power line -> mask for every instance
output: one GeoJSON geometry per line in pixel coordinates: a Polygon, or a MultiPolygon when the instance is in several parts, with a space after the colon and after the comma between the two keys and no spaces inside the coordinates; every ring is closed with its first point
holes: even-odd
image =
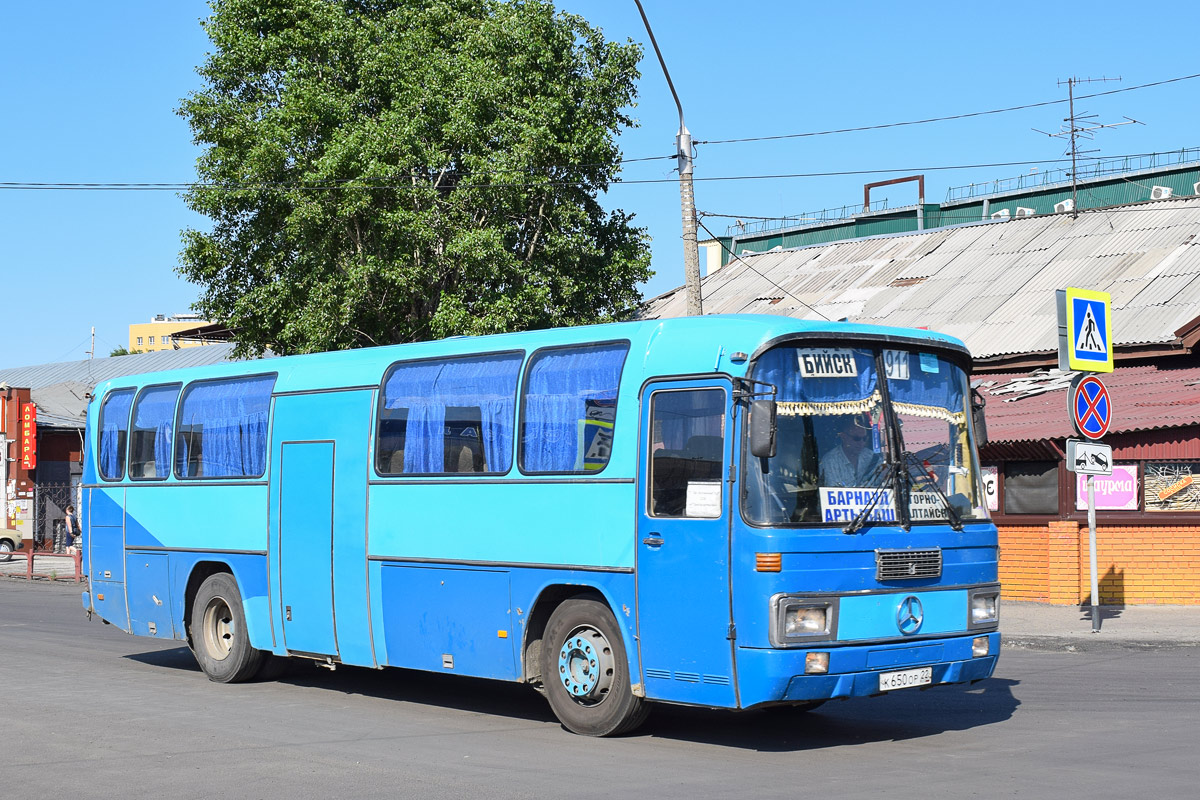
{"type": "MultiPolygon", "coordinates": [[[[340,185],[350,185],[357,182],[389,188],[400,187],[400,183],[380,183],[384,181],[396,181],[396,178],[357,178],[331,179],[324,183],[306,187],[302,184],[285,183],[239,184],[224,185],[213,183],[183,182],[0,182],[0,188],[98,189],[117,190],[123,189],[177,191],[195,188],[221,188],[236,189],[272,187],[317,188],[336,188],[340,185]]],[[[549,165],[516,169],[464,170],[454,170],[461,174],[469,176],[516,174],[533,175],[551,171],[583,170],[611,166],[605,163],[549,165]]],[[[622,159],[615,163],[622,164],[671,159],[676,159],[676,154],[622,159]]],[[[493,187],[521,186],[526,184],[488,184],[493,187]]]]}
{"type": "MultiPolygon", "coordinates": [[[[200,190],[223,191],[253,191],[269,189],[326,191],[346,189],[369,190],[403,190],[426,191],[436,188],[432,184],[414,185],[408,182],[385,183],[381,182],[356,183],[354,178],[334,182],[309,184],[276,182],[252,184],[95,182],[24,182],[18,181],[0,182],[0,190],[115,191],[181,191],[200,190]]],[[[864,169],[817,172],[696,177],[697,181],[767,180],[881,174],[900,172],[943,171],[1062,163],[1070,159],[1061,158],[987,163],[864,169]]],[[[568,186],[582,186],[584,182],[551,180],[534,183],[460,183],[447,188],[460,189],[483,189],[487,190],[568,186]]],[[[623,180],[618,177],[608,181],[608,186],[677,183],[675,178],[623,180]]],[[[1154,153],[1139,153],[1120,156],[1106,156],[1107,159],[1144,157],[1154,153]]]]}
{"type": "MultiPolygon", "coordinates": [[[[703,145],[768,141],[821,136],[902,127],[963,119],[1068,103],[1066,99],[1058,99],[989,110],[915,120],[820,131],[730,139],[694,141],[695,145],[703,145]]],[[[1200,77],[1199,73],[1139,85],[1079,96],[1076,100],[1088,99],[1174,83],[1200,77]]]]}
{"type": "Polygon", "coordinates": [[[814,308],[756,269],[731,250],[704,225],[702,221],[697,220],[697,224],[731,256],[748,269],[758,275],[804,307],[816,314],[827,321],[832,321],[826,315],[814,308]]]}

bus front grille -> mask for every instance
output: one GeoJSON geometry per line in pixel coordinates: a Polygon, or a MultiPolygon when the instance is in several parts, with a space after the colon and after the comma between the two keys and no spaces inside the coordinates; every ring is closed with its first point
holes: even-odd
{"type": "Polygon", "coordinates": [[[887,581],[940,577],[942,570],[942,556],[940,548],[919,550],[876,550],[877,580],[882,582],[887,581]]]}

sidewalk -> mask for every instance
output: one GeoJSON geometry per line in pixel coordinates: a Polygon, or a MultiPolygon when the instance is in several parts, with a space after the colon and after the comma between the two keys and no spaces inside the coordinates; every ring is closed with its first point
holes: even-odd
{"type": "Polygon", "coordinates": [[[1044,650],[1091,651],[1116,648],[1133,649],[1153,649],[1200,646],[1200,605],[1141,605],[1100,607],[1100,632],[1093,633],[1089,607],[1065,606],[1001,600],[1001,628],[1003,647],[1044,650]]]}

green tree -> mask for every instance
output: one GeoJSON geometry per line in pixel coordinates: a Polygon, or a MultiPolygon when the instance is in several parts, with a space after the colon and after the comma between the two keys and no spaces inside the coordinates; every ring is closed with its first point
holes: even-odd
{"type": "Polygon", "coordinates": [[[112,350],[109,354],[110,357],[114,357],[135,354],[140,354],[142,351],[138,349],[129,350],[124,346],[118,346],[112,350]]]}
{"type": "Polygon", "coordinates": [[[596,198],[616,179],[621,162],[615,134],[636,122],[627,114],[635,99],[639,47],[605,41],[600,31],[540,0],[212,0],[213,14],[202,23],[215,48],[199,71],[206,83],[178,109],[205,150],[198,160],[199,184],[185,196],[190,208],[212,219],[211,231],[185,230],[179,273],[203,287],[197,310],[237,329],[242,352],[307,352],[444,337],[607,321],[626,316],[641,298],[636,286],[649,276],[648,236],[624,211],[605,212],[596,198]]]}

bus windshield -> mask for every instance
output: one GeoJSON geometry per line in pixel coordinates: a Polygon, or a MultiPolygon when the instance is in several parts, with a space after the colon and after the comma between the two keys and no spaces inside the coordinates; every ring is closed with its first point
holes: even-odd
{"type": "Polygon", "coordinates": [[[748,460],[742,496],[746,520],[758,525],[811,524],[841,527],[851,532],[866,524],[903,525],[950,522],[957,528],[962,521],[987,519],[971,428],[967,376],[963,369],[935,352],[862,345],[837,347],[781,346],[764,353],[755,363],[753,379],[776,387],[778,422],[775,457],[748,460]]]}

